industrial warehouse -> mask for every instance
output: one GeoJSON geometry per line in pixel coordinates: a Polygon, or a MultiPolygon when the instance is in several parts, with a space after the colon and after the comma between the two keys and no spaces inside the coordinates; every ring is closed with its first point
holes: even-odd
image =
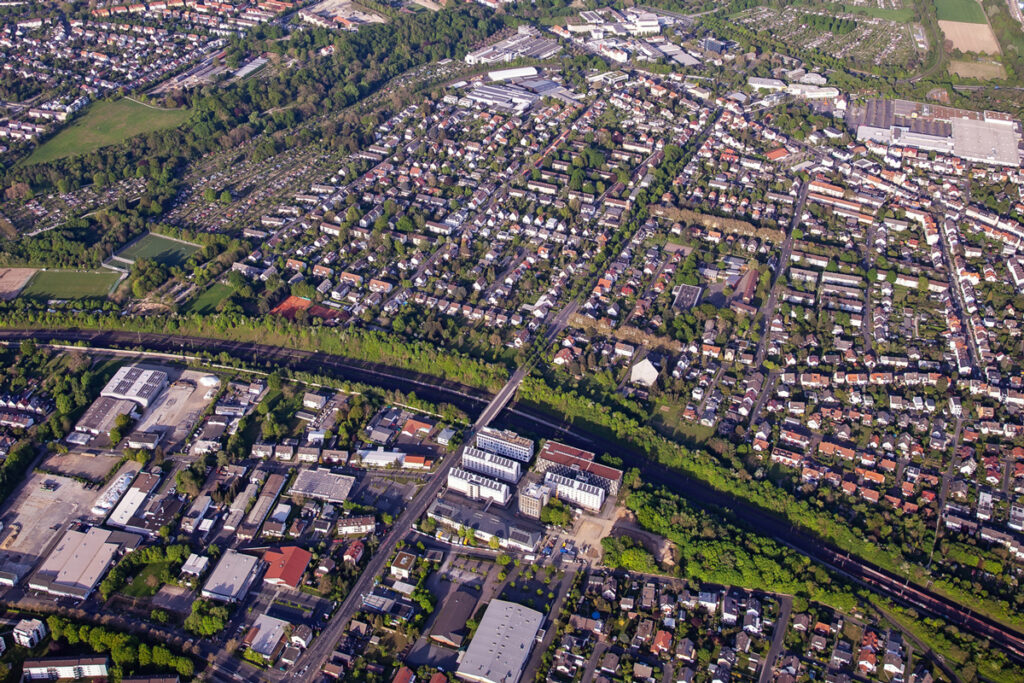
{"type": "Polygon", "coordinates": [[[1021,136],[1018,122],[1006,114],[992,111],[979,112],[938,105],[913,102],[905,100],[874,99],[850,108],[847,120],[850,127],[856,131],[857,140],[909,147],[953,155],[965,160],[1005,166],[1020,166],[1019,147],[1021,136]]]}

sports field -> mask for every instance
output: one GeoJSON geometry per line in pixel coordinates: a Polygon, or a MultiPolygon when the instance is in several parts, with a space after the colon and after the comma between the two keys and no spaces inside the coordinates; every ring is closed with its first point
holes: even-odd
{"type": "Polygon", "coordinates": [[[136,135],[179,125],[185,121],[189,114],[187,110],[169,110],[154,108],[126,99],[113,101],[99,101],[91,104],[85,114],[35,150],[27,160],[27,164],[39,163],[90,152],[105,146],[116,144],[136,135]]]}
{"type": "Polygon", "coordinates": [[[987,24],[986,16],[978,0],[935,0],[938,18],[941,21],[962,22],[966,23],[987,24]]]}
{"type": "Polygon", "coordinates": [[[21,292],[21,296],[42,299],[77,299],[106,297],[120,276],[111,271],[82,271],[40,270],[21,292]]]}
{"type": "Polygon", "coordinates": [[[155,261],[166,266],[180,266],[194,253],[199,250],[199,246],[170,239],[153,233],[149,233],[115,255],[116,256],[133,262],[141,258],[155,261]]]}

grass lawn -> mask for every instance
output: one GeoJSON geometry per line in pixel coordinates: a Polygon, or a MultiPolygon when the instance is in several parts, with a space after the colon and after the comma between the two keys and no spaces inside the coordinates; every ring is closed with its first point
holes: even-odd
{"type": "Polygon", "coordinates": [[[939,20],[971,23],[986,24],[987,20],[984,12],[978,0],[935,0],[939,20]]]}
{"type": "Polygon", "coordinates": [[[97,298],[107,296],[119,277],[118,273],[107,271],[82,271],[40,270],[29,282],[19,295],[40,299],[72,299],[97,298]]]}
{"type": "Polygon", "coordinates": [[[187,244],[151,233],[144,236],[130,246],[119,252],[116,256],[132,261],[142,258],[153,260],[166,266],[180,266],[194,253],[201,248],[197,245],[187,244]]]}
{"type": "Polygon", "coordinates": [[[135,135],[180,125],[189,115],[188,110],[166,110],[149,107],[127,99],[122,99],[115,101],[99,101],[91,104],[85,114],[35,150],[25,163],[30,164],[40,163],[93,151],[102,147],[119,143],[135,135]]]}
{"type": "Polygon", "coordinates": [[[651,420],[651,425],[663,434],[671,438],[685,442],[689,446],[700,446],[707,442],[714,434],[714,427],[707,427],[683,418],[682,416],[685,410],[685,404],[663,404],[657,406],[651,420]]]}
{"type": "Polygon", "coordinates": [[[169,571],[171,567],[169,562],[159,562],[147,565],[140,572],[122,591],[126,595],[130,597],[150,597],[156,594],[163,582],[160,577],[165,571],[169,571]]]}
{"type": "Polygon", "coordinates": [[[216,307],[220,302],[231,294],[233,290],[230,286],[220,283],[215,283],[185,305],[185,312],[190,313],[210,314],[216,311],[216,307]]]}

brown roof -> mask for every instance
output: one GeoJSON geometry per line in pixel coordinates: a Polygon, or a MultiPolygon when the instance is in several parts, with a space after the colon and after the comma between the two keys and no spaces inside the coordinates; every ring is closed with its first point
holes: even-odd
{"type": "MultiPolygon", "coordinates": [[[[571,455],[569,451],[578,451],[582,453],[589,453],[584,451],[553,442],[547,441],[537,457],[561,465],[571,467],[577,467],[582,471],[613,481],[620,481],[622,477],[622,470],[606,466],[578,456],[571,455]],[[554,447],[548,447],[554,443],[554,447]]],[[[594,454],[590,453],[591,459],[594,454]]]]}

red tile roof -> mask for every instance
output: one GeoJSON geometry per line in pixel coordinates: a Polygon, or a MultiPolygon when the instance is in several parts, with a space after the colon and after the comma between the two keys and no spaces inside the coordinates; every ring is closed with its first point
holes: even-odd
{"type": "Polygon", "coordinates": [[[265,551],[263,558],[269,565],[264,580],[269,583],[286,585],[297,588],[312,557],[311,553],[299,547],[291,546],[276,550],[272,549],[265,551]]]}

